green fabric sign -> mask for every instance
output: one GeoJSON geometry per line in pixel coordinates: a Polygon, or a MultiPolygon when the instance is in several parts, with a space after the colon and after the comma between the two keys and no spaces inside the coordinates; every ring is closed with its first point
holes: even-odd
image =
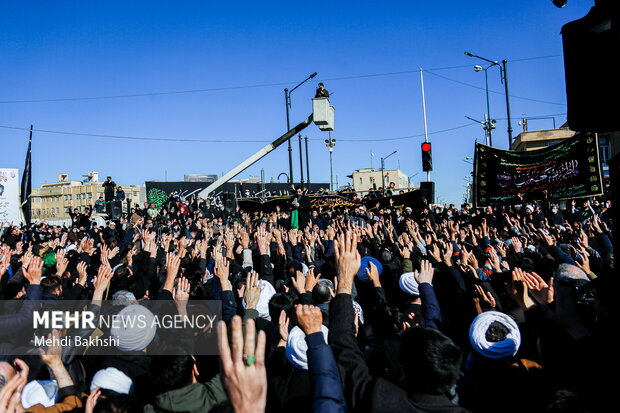
{"type": "Polygon", "coordinates": [[[538,150],[523,152],[507,151],[476,143],[474,170],[474,201],[477,206],[492,205],[507,205],[521,203],[529,200],[560,199],[593,196],[602,194],[602,180],[598,149],[598,141],[595,135],[582,133],[553,146],[538,150]]]}

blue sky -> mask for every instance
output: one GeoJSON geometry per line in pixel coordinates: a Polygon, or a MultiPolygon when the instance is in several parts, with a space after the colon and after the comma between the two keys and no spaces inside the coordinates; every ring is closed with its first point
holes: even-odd
{"type": "MultiPolygon", "coordinates": [[[[15,127],[90,134],[180,139],[254,141],[241,143],[142,141],[36,132],[33,145],[33,185],[55,181],[57,173],[66,172],[74,179],[91,170],[115,177],[120,184],[142,184],[145,180],[182,179],[184,173],[222,173],[286,131],[283,87],[292,87],[316,70],[319,76],[292,93],[291,125],[303,120],[311,113],[311,102],[317,82],[323,79],[336,107],[334,173],[342,185],[352,170],[370,166],[370,151],[375,153],[374,166],[379,167],[379,157],[399,151],[385,162],[388,169],[399,166],[417,182],[425,177],[421,170],[420,146],[423,123],[418,68],[459,67],[431,72],[484,89],[484,75],[472,69],[478,62],[462,53],[467,50],[492,59],[509,59],[510,94],[538,101],[511,98],[514,131],[520,132],[519,117],[555,114],[558,125],[565,121],[565,96],[562,56],[531,60],[521,59],[562,54],[560,26],[586,14],[591,2],[572,2],[562,10],[554,7],[549,0],[489,1],[384,1],[294,2],[118,1],[3,2],[0,8],[0,126],[15,127]],[[90,97],[262,85],[276,85],[181,94],[112,99],[11,103],[16,101],[90,97]]],[[[437,194],[441,201],[460,202],[471,166],[462,160],[472,155],[475,139],[484,139],[480,125],[469,125],[465,115],[481,119],[486,110],[484,91],[427,73],[425,77],[429,132],[464,127],[431,136],[437,194]]],[[[0,127],[0,167],[23,168],[28,132],[0,127]]],[[[302,133],[310,138],[311,181],[329,182],[329,157],[323,141],[328,135],[313,125],[302,133]]],[[[263,168],[267,179],[289,170],[285,145],[239,176],[258,175],[263,168]]],[[[507,148],[504,95],[491,93],[491,116],[498,119],[493,146],[507,148]]],[[[490,90],[502,92],[498,69],[489,70],[490,90]]],[[[552,128],[552,120],[530,121],[529,128],[552,128]]],[[[297,143],[294,144],[295,176],[299,177],[297,143]]]]}

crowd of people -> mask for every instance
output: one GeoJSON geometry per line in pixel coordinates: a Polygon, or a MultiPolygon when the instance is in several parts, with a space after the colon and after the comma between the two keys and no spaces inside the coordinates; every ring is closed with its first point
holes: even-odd
{"type": "MultiPolygon", "coordinates": [[[[615,332],[619,326],[612,311],[615,284],[611,206],[606,198],[581,199],[559,204],[537,203],[500,207],[410,205],[402,208],[311,210],[301,191],[292,196],[290,209],[251,215],[241,210],[171,199],[161,210],[149,204],[101,227],[94,222],[89,211],[74,211],[70,228],[41,222],[7,228],[0,237],[0,301],[22,301],[19,314],[0,313],[0,412],[206,412],[210,411],[261,412],[589,412],[613,410],[615,381],[602,371],[615,360],[615,332]],[[16,332],[30,327],[31,303],[49,300],[88,300],[96,307],[104,297],[132,310],[150,300],[174,300],[182,314],[183,301],[221,300],[222,312],[217,328],[219,356],[148,354],[154,338],[146,333],[118,346],[116,355],[98,356],[52,345],[35,349],[27,357],[14,355],[16,332]]],[[[62,336],[67,330],[52,330],[51,337],[62,336]]]]}

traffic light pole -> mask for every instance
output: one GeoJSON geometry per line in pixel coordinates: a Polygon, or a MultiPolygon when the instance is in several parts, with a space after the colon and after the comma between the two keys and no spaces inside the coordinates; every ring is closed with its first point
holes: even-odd
{"type": "MultiPolygon", "coordinates": [[[[421,69],[420,67],[420,71],[421,89],[423,110],[424,124],[424,128],[425,142],[427,143],[429,142],[428,138],[427,117],[426,111],[425,94],[424,80],[422,67],[421,69]]],[[[430,182],[430,171],[426,171],[427,177],[427,182],[430,182]]]]}

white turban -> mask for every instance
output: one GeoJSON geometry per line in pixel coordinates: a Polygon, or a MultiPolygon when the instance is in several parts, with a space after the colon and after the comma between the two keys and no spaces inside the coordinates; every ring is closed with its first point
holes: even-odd
{"type": "Polygon", "coordinates": [[[416,280],[413,272],[408,272],[401,275],[399,281],[399,285],[402,291],[408,294],[413,295],[419,295],[419,286],[416,280]]]}
{"type": "Polygon", "coordinates": [[[497,360],[508,358],[514,356],[518,351],[521,341],[521,337],[519,329],[514,320],[506,314],[495,311],[488,311],[480,314],[474,319],[470,327],[469,333],[470,341],[474,349],[480,354],[490,359],[497,360]],[[495,320],[506,327],[509,331],[505,339],[498,342],[491,342],[486,339],[486,334],[489,327],[495,320]]]}
{"type": "MultiPolygon", "coordinates": [[[[302,370],[308,370],[308,364],[307,353],[308,347],[305,338],[305,334],[302,329],[297,326],[295,326],[289,333],[286,345],[285,352],[287,358],[295,368],[302,370]]],[[[328,328],[323,325],[321,325],[322,331],[326,344],[327,342],[328,332],[328,328]]]]}
{"type": "Polygon", "coordinates": [[[26,384],[22,391],[21,402],[24,409],[28,409],[33,406],[39,404],[43,405],[45,407],[52,407],[56,402],[56,398],[58,390],[58,386],[56,380],[41,380],[39,381],[35,380],[26,384]]]}
{"type": "Polygon", "coordinates": [[[132,380],[123,372],[113,367],[108,368],[97,371],[93,377],[90,388],[91,394],[97,386],[101,389],[110,390],[120,394],[130,394],[133,383],[132,380]]]}
{"type": "Polygon", "coordinates": [[[154,316],[152,312],[144,306],[137,304],[133,304],[125,307],[118,313],[118,319],[114,322],[110,331],[110,336],[119,341],[117,348],[122,351],[140,351],[146,348],[151,342],[155,336],[157,327],[153,324],[154,320],[154,316]]]}
{"type": "MultiPolygon", "coordinates": [[[[260,294],[256,309],[258,313],[259,318],[270,319],[269,308],[268,304],[270,300],[276,293],[275,289],[268,281],[264,280],[260,280],[260,294]]],[[[246,305],[245,299],[244,298],[241,303],[245,309],[246,305]]]]}

